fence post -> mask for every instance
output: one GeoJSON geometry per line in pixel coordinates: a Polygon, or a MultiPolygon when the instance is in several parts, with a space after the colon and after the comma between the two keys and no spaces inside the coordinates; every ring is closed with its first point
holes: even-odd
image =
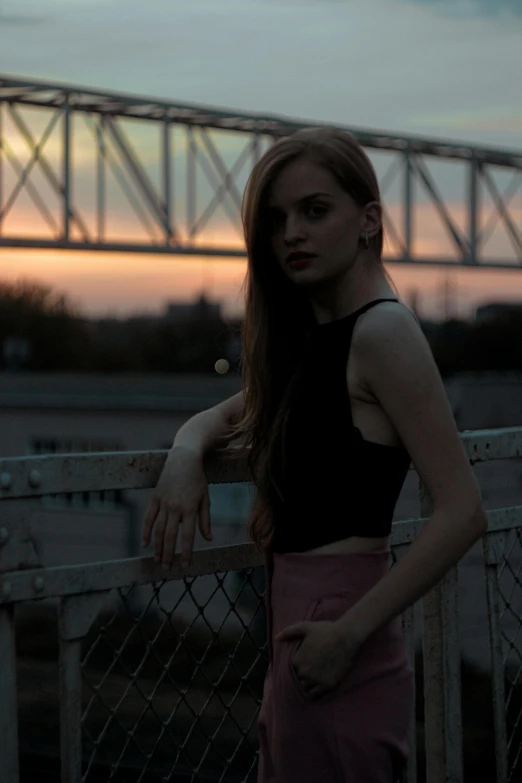
{"type": "Polygon", "coordinates": [[[30,519],[36,505],[34,501],[21,503],[17,500],[6,500],[1,496],[9,491],[12,481],[12,476],[4,470],[1,474],[0,489],[0,498],[2,502],[2,514],[0,520],[0,779],[1,783],[19,783],[19,773],[18,703],[16,673],[15,619],[15,607],[11,604],[2,605],[2,601],[8,601],[11,594],[11,587],[9,572],[22,568],[29,569],[40,564],[30,529],[30,519]]]}
{"type": "Polygon", "coordinates": [[[499,576],[501,555],[505,548],[505,532],[487,532],[483,538],[483,542],[488,610],[488,615],[493,682],[492,683],[494,730],[496,763],[496,783],[508,783],[508,754],[505,712],[505,696],[503,654],[502,645],[502,633],[500,621],[499,594],[499,576]]]}
{"type": "Polygon", "coordinates": [[[82,688],[81,665],[81,643],[91,626],[105,600],[108,591],[61,598],[59,616],[60,656],[59,662],[60,682],[60,722],[62,783],[82,783],[82,688]]]}
{"type": "Polygon", "coordinates": [[[4,783],[19,783],[18,726],[15,635],[14,618],[14,605],[7,605],[0,608],[0,751],[0,780],[4,783]]]}
{"type": "MultiPolygon", "coordinates": [[[[463,783],[462,718],[460,664],[460,647],[458,629],[458,569],[456,565],[423,597],[423,613],[424,619],[423,636],[426,772],[427,783],[463,783]]],[[[421,517],[429,517],[432,512],[431,500],[421,481],[420,489],[421,517]]]]}

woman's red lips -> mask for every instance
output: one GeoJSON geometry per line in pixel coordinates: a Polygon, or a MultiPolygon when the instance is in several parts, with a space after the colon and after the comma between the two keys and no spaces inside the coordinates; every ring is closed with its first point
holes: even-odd
{"type": "Polygon", "coordinates": [[[288,262],[288,266],[289,266],[293,269],[301,269],[306,267],[309,263],[311,257],[303,257],[297,258],[288,262]]]}
{"type": "Polygon", "coordinates": [[[297,268],[299,267],[306,266],[311,258],[315,257],[315,255],[310,253],[293,253],[288,256],[286,261],[289,266],[297,268]]]}

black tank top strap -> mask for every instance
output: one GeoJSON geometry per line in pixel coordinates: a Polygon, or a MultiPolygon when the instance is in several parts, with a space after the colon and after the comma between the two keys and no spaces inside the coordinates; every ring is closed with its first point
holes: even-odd
{"type": "Polygon", "coordinates": [[[366,304],[349,315],[352,317],[356,315],[358,316],[366,311],[375,305],[379,303],[387,301],[392,302],[396,302],[400,301],[396,298],[379,298],[366,303],[366,304]]]}
{"type": "Polygon", "coordinates": [[[363,313],[379,303],[388,301],[395,302],[400,301],[396,298],[380,298],[371,301],[349,314],[340,318],[320,323],[315,323],[311,331],[317,335],[328,334],[332,331],[336,332],[339,331],[346,332],[346,328],[351,331],[358,317],[363,313]]]}

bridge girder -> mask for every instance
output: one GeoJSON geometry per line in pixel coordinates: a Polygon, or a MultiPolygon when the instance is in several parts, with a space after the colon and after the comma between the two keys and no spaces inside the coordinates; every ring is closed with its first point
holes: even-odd
{"type": "MultiPolygon", "coordinates": [[[[247,177],[252,165],[272,142],[303,127],[322,123],[158,100],[152,98],[0,75],[0,247],[158,253],[174,255],[245,258],[241,232],[241,191],[237,179],[247,177]],[[108,177],[118,184],[145,237],[138,240],[117,235],[107,226],[112,216],[108,195],[108,177]],[[238,240],[223,246],[205,239],[205,228],[219,208],[226,214],[238,240]],[[47,226],[45,231],[29,233],[16,220],[16,210],[22,194],[33,203],[31,207],[47,226]],[[143,161],[143,144],[134,143],[127,132],[130,122],[155,131],[158,145],[154,151],[147,146],[148,161],[143,161]],[[90,138],[93,166],[75,164],[77,137],[90,138]],[[89,176],[95,186],[92,208],[80,206],[76,192],[89,176]],[[54,144],[54,166],[45,148],[51,138],[54,144]],[[179,186],[178,170],[183,168],[184,186],[179,186]],[[181,204],[185,209],[185,221],[178,217],[181,204]]],[[[522,264],[522,217],[513,203],[522,183],[522,152],[336,125],[352,133],[369,152],[390,155],[391,162],[381,179],[385,231],[394,248],[384,259],[391,263],[488,268],[520,268],[522,264]],[[415,198],[419,185],[451,248],[451,255],[427,255],[415,245],[414,231],[419,202],[415,198]],[[465,177],[465,228],[458,222],[430,170],[431,161],[454,164],[465,177]],[[501,224],[511,249],[510,259],[485,258],[482,251],[496,224],[501,224]],[[400,173],[400,220],[387,207],[386,190],[400,173]],[[506,188],[499,187],[496,170],[511,178],[506,188]],[[489,220],[485,220],[483,200],[486,194],[491,206],[489,220]]]]}

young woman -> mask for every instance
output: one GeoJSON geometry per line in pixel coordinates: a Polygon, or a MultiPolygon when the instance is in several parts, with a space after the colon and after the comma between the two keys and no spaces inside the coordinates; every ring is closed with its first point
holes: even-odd
{"type": "Polygon", "coordinates": [[[248,258],[243,349],[243,392],[192,418],[178,432],[144,521],[144,544],[148,546],[153,528],[156,560],[171,567],[181,524],[183,560],[190,560],[197,517],[202,535],[211,539],[208,492],[201,456],[240,438],[249,448],[249,463],[257,490],[248,533],[265,554],[269,660],[258,724],[260,745],[259,783],[315,783],[319,782],[394,783],[408,758],[407,731],[413,708],[414,681],[402,634],[401,613],[436,584],[486,530],[487,523],[477,482],[464,452],[439,373],[415,316],[397,297],[382,265],[383,228],[379,189],[375,173],[364,150],[350,134],[333,129],[304,129],[272,145],[252,171],[244,196],[243,219],[248,258]],[[431,495],[434,511],[399,563],[389,569],[389,537],[394,509],[411,461],[431,495]]]}

